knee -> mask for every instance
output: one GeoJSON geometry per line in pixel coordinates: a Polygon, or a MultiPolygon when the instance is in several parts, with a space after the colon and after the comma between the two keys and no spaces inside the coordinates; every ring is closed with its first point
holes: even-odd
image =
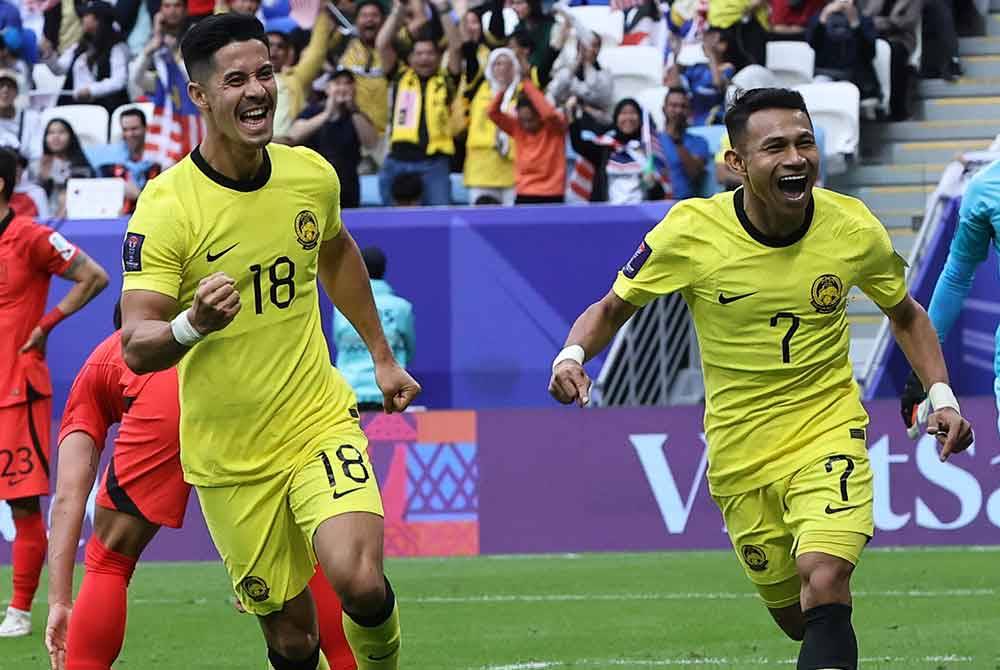
{"type": "Polygon", "coordinates": [[[850,600],[850,580],[854,567],[851,563],[842,559],[830,557],[829,559],[817,562],[808,572],[803,575],[803,603],[808,602],[810,607],[824,604],[839,603],[847,604],[850,600]]]}
{"type": "Polygon", "coordinates": [[[379,611],[385,601],[386,595],[385,580],[380,570],[367,569],[369,570],[357,570],[341,585],[340,594],[344,610],[356,614],[368,614],[379,611]]]}

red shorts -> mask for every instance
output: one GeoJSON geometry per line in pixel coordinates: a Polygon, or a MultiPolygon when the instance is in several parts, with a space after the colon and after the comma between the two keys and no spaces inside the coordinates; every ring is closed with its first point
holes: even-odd
{"type": "Polygon", "coordinates": [[[178,528],[182,527],[191,486],[184,482],[179,455],[176,445],[166,444],[163,449],[147,445],[143,448],[130,449],[125,445],[117,444],[97,494],[96,503],[103,507],[133,515],[157,525],[178,528]]]}
{"type": "Polygon", "coordinates": [[[51,421],[51,398],[37,395],[29,386],[27,402],[0,408],[0,500],[8,500],[45,495],[50,493],[49,468],[51,421]]]}

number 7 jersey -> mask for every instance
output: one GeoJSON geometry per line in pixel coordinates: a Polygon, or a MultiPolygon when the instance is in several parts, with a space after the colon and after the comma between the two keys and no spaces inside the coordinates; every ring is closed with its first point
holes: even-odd
{"type": "MultiPolygon", "coordinates": [[[[905,262],[893,249],[886,230],[860,200],[815,187],[803,226],[790,238],[771,240],[752,226],[743,208],[743,188],[708,199],[690,199],[677,203],[648,234],[630,261],[622,268],[612,289],[619,297],[640,307],[658,296],[680,290],[691,312],[700,345],[706,393],[705,429],[709,450],[709,486],[714,495],[729,496],[759,488],[791,473],[823,456],[825,449],[838,449],[868,423],[849,359],[849,335],[846,311],[850,288],[857,286],[882,308],[893,308],[906,297],[905,262]]],[[[865,442],[853,440],[863,456],[865,442]]]]}
{"type": "Polygon", "coordinates": [[[197,150],[148,184],[129,223],[123,246],[124,290],[150,290],[175,298],[183,310],[191,306],[200,280],[220,270],[235,279],[242,309],[225,329],[210,334],[189,351],[178,365],[181,407],[181,458],[187,482],[201,486],[219,486],[264,479],[295,465],[307,448],[340,432],[353,421],[354,393],[331,364],[329,350],[321,328],[317,282],[319,247],[342,230],[339,181],[332,167],[313,150],[270,144],[265,150],[265,159],[255,178],[235,182],[212,169],[197,150]]]}

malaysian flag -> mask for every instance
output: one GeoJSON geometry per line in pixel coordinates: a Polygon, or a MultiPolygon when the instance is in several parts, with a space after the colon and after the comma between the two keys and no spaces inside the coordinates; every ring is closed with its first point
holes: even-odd
{"type": "Polygon", "coordinates": [[[146,151],[165,168],[179,161],[185,156],[203,139],[205,132],[204,123],[197,108],[188,97],[187,90],[188,80],[170,53],[159,52],[155,57],[157,76],[156,92],[153,97],[154,113],[147,132],[146,151]]]}
{"type": "Polygon", "coordinates": [[[669,166],[658,130],[654,127],[649,112],[643,109],[642,137],[643,144],[646,148],[648,157],[648,165],[647,170],[661,187],[664,192],[664,197],[668,199],[672,197],[673,193],[669,170],[669,166]]]}
{"type": "MultiPolygon", "coordinates": [[[[590,202],[593,190],[593,181],[596,174],[596,168],[593,163],[583,156],[578,154],[568,181],[568,185],[565,197],[567,202],[573,203],[590,202]]],[[[600,146],[610,147],[614,150],[618,150],[621,146],[613,134],[609,133],[599,135],[591,130],[582,130],[580,134],[581,140],[600,146]]]]}

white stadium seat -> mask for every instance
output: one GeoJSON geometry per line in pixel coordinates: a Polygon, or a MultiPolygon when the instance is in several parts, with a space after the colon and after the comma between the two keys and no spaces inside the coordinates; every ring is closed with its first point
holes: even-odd
{"type": "Polygon", "coordinates": [[[880,108],[888,114],[889,108],[889,102],[891,87],[891,49],[889,43],[885,40],[880,38],[875,41],[875,55],[873,63],[874,68],[881,90],[880,108]]]}
{"type": "Polygon", "coordinates": [[[766,67],[775,74],[779,81],[781,86],[790,87],[810,83],[813,79],[815,64],[815,52],[809,44],[799,41],[774,41],[766,43],[766,67]]]}
{"type": "Polygon", "coordinates": [[[846,159],[857,152],[860,132],[860,93],[856,85],[848,82],[831,82],[801,85],[794,88],[802,94],[814,124],[823,128],[826,136],[824,156],[829,174],[837,174],[846,170],[846,159]]]}
{"type": "Polygon", "coordinates": [[[665,97],[669,89],[664,86],[658,86],[641,90],[635,97],[644,110],[648,112],[658,129],[664,129],[664,119],[663,108],[665,97]]]}
{"type": "Polygon", "coordinates": [[[140,109],[145,115],[147,124],[151,123],[155,106],[153,102],[140,102],[122,105],[115,109],[111,116],[110,123],[110,134],[109,143],[114,144],[121,140],[121,135],[120,118],[123,112],[129,109],[136,108],[140,109]]]}
{"type": "Polygon", "coordinates": [[[109,114],[105,108],[99,105],[76,104],[52,107],[47,109],[42,113],[40,121],[40,131],[37,138],[33,140],[38,145],[34,149],[33,155],[41,155],[44,128],[52,118],[61,118],[68,122],[78,136],[82,146],[106,144],[108,140],[108,134],[109,114]]]}
{"type": "Polygon", "coordinates": [[[55,75],[46,65],[40,63],[33,65],[32,76],[34,83],[34,87],[30,93],[31,99],[31,107],[37,109],[43,109],[53,106],[62,90],[65,80],[65,75],[55,75]]]}
{"type": "Polygon", "coordinates": [[[583,5],[569,8],[570,13],[586,27],[601,37],[603,47],[619,46],[623,38],[624,22],[623,13],[619,10],[612,11],[608,5],[583,5]]]}
{"type": "Polygon", "coordinates": [[[67,217],[71,219],[107,219],[119,216],[123,207],[125,194],[125,181],[120,178],[102,178],[84,179],[72,178],[67,181],[66,196],[67,217]]]}
{"type": "Polygon", "coordinates": [[[612,73],[614,80],[614,95],[616,100],[628,97],[635,97],[642,91],[662,84],[663,74],[663,54],[659,48],[640,45],[602,48],[597,59],[600,65],[612,73]]]}

